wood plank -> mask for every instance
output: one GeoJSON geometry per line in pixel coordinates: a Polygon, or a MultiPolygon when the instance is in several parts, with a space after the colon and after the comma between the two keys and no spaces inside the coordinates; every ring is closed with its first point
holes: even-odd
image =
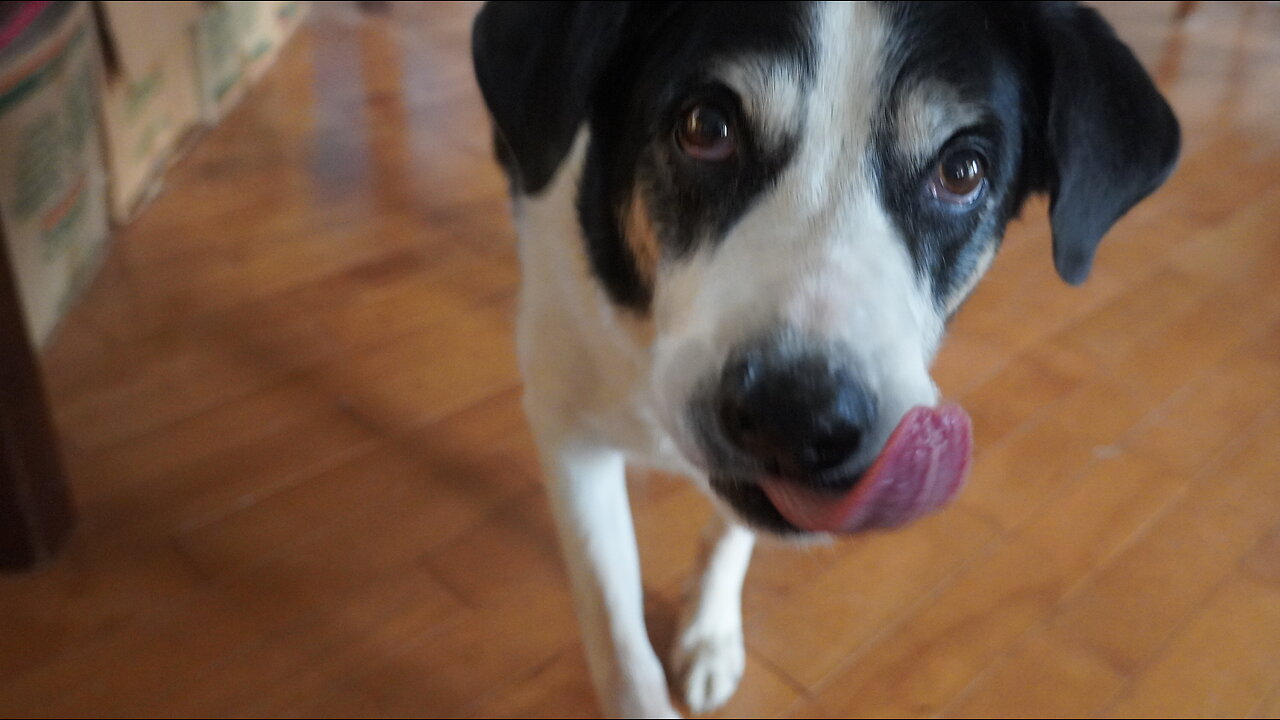
{"type": "Polygon", "coordinates": [[[1091,717],[1125,686],[1125,678],[1117,673],[1104,661],[1066,639],[1052,628],[1038,627],[1001,655],[940,714],[945,717],[970,718],[1017,718],[1033,716],[1047,718],[1072,718],[1091,717]]]}
{"type": "Polygon", "coordinates": [[[1064,577],[1045,556],[1024,543],[1003,543],[944,588],[929,602],[878,635],[872,646],[856,654],[818,686],[815,698],[831,715],[843,717],[896,717],[932,715],[940,711],[988,665],[1049,612],[1064,589],[1064,577]]]}
{"type": "Polygon", "coordinates": [[[780,583],[756,580],[771,568],[767,566],[751,571],[743,605],[748,646],[802,687],[813,688],[851,656],[860,653],[866,644],[874,642],[886,627],[895,625],[920,602],[932,606],[931,597],[961,568],[978,554],[993,532],[989,524],[957,508],[927,520],[906,531],[869,536],[845,543],[835,563],[811,580],[778,589],[780,583]]]}
{"type": "MultiPolygon", "coordinates": [[[[474,4],[389,4],[378,14],[347,4],[313,3],[311,19],[256,88],[167,175],[164,191],[137,221],[117,233],[103,271],[41,359],[68,474],[80,497],[81,524],[58,564],[0,582],[0,708],[10,714],[282,716],[592,716],[598,713],[520,399],[512,330],[519,271],[507,202],[468,57],[474,4]]],[[[1046,198],[1028,203],[983,283],[953,321],[933,374],[944,394],[968,407],[978,428],[975,473],[953,507],[909,529],[812,547],[762,541],[745,588],[747,679],[721,716],[1049,716],[1211,714],[1280,717],[1275,608],[1279,584],[1280,284],[1275,282],[1280,176],[1280,12],[1266,4],[1203,3],[1183,22],[1172,22],[1173,3],[1102,3],[1171,98],[1184,125],[1184,156],[1169,182],[1120,221],[1101,244],[1093,277],[1080,289],[1063,285],[1052,268],[1046,198]]],[[[632,484],[651,638],[665,652],[709,504],[690,486],[657,474],[632,484]]]]}
{"type": "Polygon", "coordinates": [[[1266,699],[1280,671],[1280,588],[1262,585],[1243,577],[1232,577],[1216,591],[1142,673],[1138,680],[1114,703],[1104,710],[1105,715],[1113,717],[1153,717],[1157,716],[1222,717],[1243,716],[1266,699]]]}
{"type": "Polygon", "coordinates": [[[1166,642],[1172,632],[1194,612],[1256,542],[1267,532],[1280,512],[1280,491],[1273,480],[1280,472],[1280,447],[1273,442],[1280,429],[1280,416],[1273,412],[1268,420],[1258,425],[1231,455],[1211,468],[1130,546],[1099,570],[1088,587],[1081,590],[1055,618],[1055,623],[1083,645],[1100,654],[1122,673],[1135,673],[1166,642]]]}

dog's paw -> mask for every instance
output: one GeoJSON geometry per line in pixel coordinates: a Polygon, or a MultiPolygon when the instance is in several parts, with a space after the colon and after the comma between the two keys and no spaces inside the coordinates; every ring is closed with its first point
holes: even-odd
{"type": "Polygon", "coordinates": [[[612,669],[605,684],[599,691],[604,716],[616,718],[681,718],[680,714],[671,702],[665,673],[653,650],[646,645],[646,658],[629,664],[622,663],[612,669]]]}
{"type": "Polygon", "coordinates": [[[698,714],[710,712],[725,704],[737,688],[745,668],[745,648],[741,631],[700,632],[697,627],[690,627],[683,632],[673,648],[672,665],[677,688],[689,709],[698,714]]]}

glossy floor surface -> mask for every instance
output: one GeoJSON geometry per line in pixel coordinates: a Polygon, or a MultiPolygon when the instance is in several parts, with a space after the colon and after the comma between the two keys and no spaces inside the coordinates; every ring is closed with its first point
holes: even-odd
{"type": "MultiPolygon", "coordinates": [[[[172,171],[160,198],[118,236],[104,270],[44,358],[53,405],[81,514],[80,530],[58,563],[37,574],[0,579],[0,715],[419,716],[587,716],[597,714],[520,404],[513,350],[514,242],[467,56],[471,5],[386,6],[363,16],[351,6],[323,3],[268,77],[172,171]]],[[[966,405],[976,422],[978,453],[971,484],[953,508],[905,531],[801,551],[769,547],[759,550],[744,594],[749,668],[727,716],[1280,715],[1280,17],[1276,4],[1204,3],[1179,25],[1172,4],[1122,3],[1104,9],[1168,93],[1186,128],[1185,158],[1167,186],[1118,225],[1103,245],[1092,280],[1073,290],[1053,274],[1043,202],[1031,206],[950,335],[936,369],[944,394],[966,405]]],[[[665,648],[708,505],[693,490],[663,477],[634,485],[652,636],[665,648]]]]}

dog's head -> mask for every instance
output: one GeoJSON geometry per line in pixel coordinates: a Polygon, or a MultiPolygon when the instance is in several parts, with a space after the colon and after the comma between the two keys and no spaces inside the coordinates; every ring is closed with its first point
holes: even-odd
{"type": "Polygon", "coordinates": [[[537,200],[574,164],[577,212],[592,269],[612,302],[653,324],[653,386],[665,405],[669,429],[692,461],[706,469],[713,487],[750,523],[774,530],[846,530],[899,524],[946,501],[958,485],[968,461],[968,419],[955,408],[933,408],[939,396],[928,370],[946,323],[988,267],[1006,226],[1030,192],[1048,192],[1056,271],[1070,284],[1084,281],[1101,237],[1122,214],[1157,187],[1172,170],[1179,148],[1178,122],[1137,61],[1095,11],[1068,4],[491,3],[477,18],[473,40],[477,74],[516,194],[537,200]]]}

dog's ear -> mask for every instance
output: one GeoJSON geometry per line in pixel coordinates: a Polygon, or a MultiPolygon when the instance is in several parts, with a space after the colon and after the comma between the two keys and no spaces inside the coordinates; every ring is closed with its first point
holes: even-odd
{"type": "Polygon", "coordinates": [[[523,192],[536,193],[545,187],[570,149],[577,129],[586,116],[592,92],[614,53],[629,11],[628,3],[598,2],[489,2],[473,22],[472,53],[478,83],[493,120],[500,152],[523,192]]]}
{"type": "Polygon", "coordinates": [[[1096,249],[1105,232],[1127,211],[1163,183],[1175,165],[1180,145],[1180,130],[1174,114],[1130,49],[1118,39],[1111,28],[1096,11],[1069,3],[1045,3],[1037,9],[1043,60],[1042,73],[1048,92],[1041,95],[1044,106],[1042,189],[1049,191],[1054,261],[1058,273],[1068,284],[1080,284],[1088,276],[1096,249]]]}

